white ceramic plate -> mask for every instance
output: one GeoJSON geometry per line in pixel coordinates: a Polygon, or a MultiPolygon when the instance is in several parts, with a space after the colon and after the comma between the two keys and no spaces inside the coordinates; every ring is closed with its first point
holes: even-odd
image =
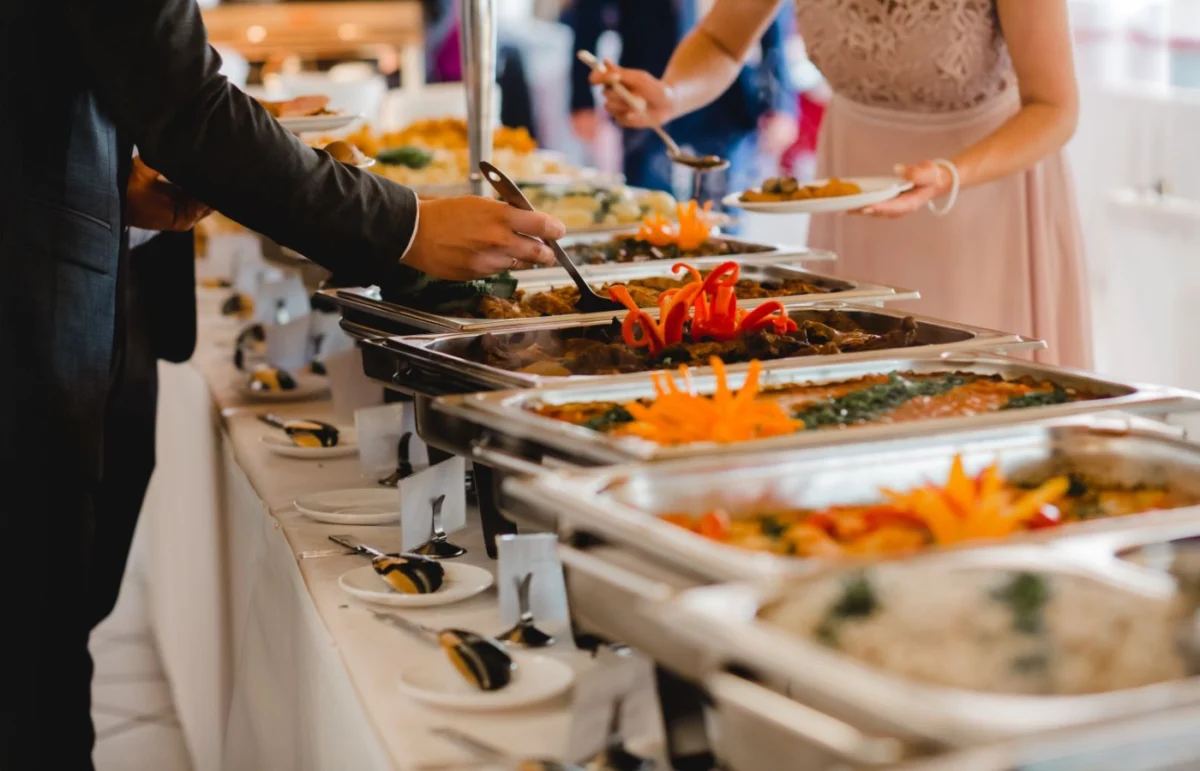
{"type": "Polygon", "coordinates": [[[324,396],[328,391],[329,386],[326,377],[314,375],[308,372],[291,372],[298,386],[294,389],[281,391],[258,391],[249,389],[249,376],[242,376],[245,378],[239,387],[240,395],[248,400],[263,402],[288,402],[314,399],[324,396]]]}
{"type": "MultiPolygon", "coordinates": [[[[856,195],[775,202],[744,202],[740,200],[742,192],[731,193],[721,201],[725,206],[758,213],[777,214],[812,214],[850,211],[892,199],[913,188],[912,183],[897,177],[853,177],[841,179],[858,185],[864,192],[856,195]]],[[[823,185],[829,180],[818,180],[806,184],[823,185]]]]}
{"type": "Polygon", "coordinates": [[[509,685],[502,689],[492,692],[481,691],[469,684],[443,655],[434,663],[424,661],[410,665],[400,674],[399,688],[406,695],[430,705],[460,710],[487,711],[516,709],[546,701],[568,690],[574,681],[574,672],[568,665],[556,659],[541,654],[517,653],[512,655],[518,666],[509,685]]]}
{"type": "Polygon", "coordinates": [[[339,586],[347,593],[363,602],[396,607],[430,607],[450,604],[468,599],[488,589],[493,583],[493,576],[488,570],[472,565],[442,560],[441,564],[445,570],[444,583],[438,591],[428,594],[408,594],[394,590],[378,575],[369,563],[342,574],[338,580],[339,586]]]}
{"type": "Polygon", "coordinates": [[[355,114],[335,114],[297,117],[279,118],[278,122],[287,130],[294,133],[328,132],[346,128],[360,120],[363,116],[355,114]]]}
{"type": "Polygon", "coordinates": [[[322,523],[345,525],[379,525],[398,522],[400,518],[399,496],[395,488],[377,487],[325,491],[299,497],[294,502],[295,508],[308,517],[322,523]]]}
{"type": "Polygon", "coordinates": [[[260,441],[270,451],[278,455],[290,458],[310,460],[326,459],[346,456],[358,452],[355,429],[338,426],[339,436],[339,443],[332,447],[302,447],[294,444],[284,431],[277,429],[269,430],[260,436],[260,441]]]}

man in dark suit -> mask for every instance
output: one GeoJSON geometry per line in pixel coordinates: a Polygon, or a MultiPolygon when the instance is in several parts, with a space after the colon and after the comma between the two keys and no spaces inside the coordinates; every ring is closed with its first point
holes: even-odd
{"type": "MultiPolygon", "coordinates": [[[[679,145],[692,147],[694,152],[730,158],[729,186],[741,190],[754,174],[755,138],[760,124],[777,121],[794,124],[795,96],[790,87],[783,47],[785,23],[791,10],[785,7],[763,36],[759,61],[744,67],[734,84],[711,105],[672,122],[667,129],[679,145]]],[[[698,22],[700,0],[573,0],[564,13],[564,21],[574,29],[576,50],[595,51],[600,35],[608,29],[619,33],[622,43],[619,65],[647,71],[660,78],[678,41],[698,22]]],[[[625,129],[624,135],[624,172],[629,185],[671,191],[671,165],[662,142],[652,131],[625,129]]],[[[573,126],[578,137],[589,143],[593,140],[599,120],[586,65],[576,60],[573,65],[571,105],[573,126]]]]}
{"type": "MultiPolygon", "coordinates": [[[[125,493],[141,486],[147,459],[129,473],[115,460],[130,452],[125,442],[149,443],[153,430],[131,422],[129,405],[154,398],[135,346],[154,342],[134,339],[156,331],[135,309],[160,288],[143,286],[130,266],[127,226],[157,227],[155,187],[129,183],[134,151],[193,197],[358,283],[398,283],[415,280],[420,270],[449,280],[474,278],[523,263],[550,264],[554,259],[545,246],[519,234],[560,237],[563,226],[550,218],[475,197],[418,203],[411,191],[344,165],[289,136],[264,110],[218,75],[219,60],[208,44],[195,0],[34,0],[0,3],[0,302],[0,532],[9,552],[3,559],[5,665],[0,677],[0,769],[89,769],[91,752],[89,631],[111,605],[133,521],[109,522],[110,513],[135,508],[125,493]]],[[[180,554],[179,570],[187,570],[188,555],[180,554]]]]}

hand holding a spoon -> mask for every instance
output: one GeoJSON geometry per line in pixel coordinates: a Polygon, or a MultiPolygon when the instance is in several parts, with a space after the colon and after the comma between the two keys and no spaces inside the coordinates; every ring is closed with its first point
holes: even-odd
{"type": "Polygon", "coordinates": [[[592,84],[604,86],[605,103],[604,107],[617,123],[627,128],[648,128],[666,123],[675,117],[675,106],[671,88],[666,84],[646,71],[621,67],[606,59],[602,66],[593,70],[589,79],[592,84]],[[641,112],[626,98],[618,92],[622,88],[646,107],[641,112]]]}

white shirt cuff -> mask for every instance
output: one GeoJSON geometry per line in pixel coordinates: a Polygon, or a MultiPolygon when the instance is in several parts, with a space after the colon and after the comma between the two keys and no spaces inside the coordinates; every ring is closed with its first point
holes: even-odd
{"type": "Polygon", "coordinates": [[[409,241],[405,249],[400,258],[402,263],[404,259],[413,245],[419,224],[420,206],[418,201],[412,230],[409,241]]]}

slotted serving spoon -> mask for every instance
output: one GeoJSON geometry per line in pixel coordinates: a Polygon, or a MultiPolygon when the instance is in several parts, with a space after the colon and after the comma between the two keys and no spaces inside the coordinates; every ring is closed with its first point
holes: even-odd
{"type": "MultiPolygon", "coordinates": [[[[573,262],[555,239],[538,239],[550,247],[559,263],[568,273],[578,288],[580,296],[576,306],[583,313],[618,311],[626,310],[624,306],[610,299],[598,295],[584,279],[573,262]]],[[[536,211],[528,199],[513,181],[493,165],[482,160],[479,165],[480,171],[504,201],[514,207],[528,211],[536,211]]]]}
{"type": "MultiPolygon", "coordinates": [[[[668,156],[672,162],[701,171],[714,171],[726,168],[730,165],[729,160],[713,155],[698,156],[684,153],[674,140],[667,134],[663,128],[652,120],[646,111],[645,101],[632,93],[620,83],[616,82],[610,85],[616,93],[645,120],[649,126],[660,138],[666,146],[668,156]]],[[[607,72],[607,68],[589,51],[579,50],[576,57],[593,70],[602,74],[607,72]]]]}

